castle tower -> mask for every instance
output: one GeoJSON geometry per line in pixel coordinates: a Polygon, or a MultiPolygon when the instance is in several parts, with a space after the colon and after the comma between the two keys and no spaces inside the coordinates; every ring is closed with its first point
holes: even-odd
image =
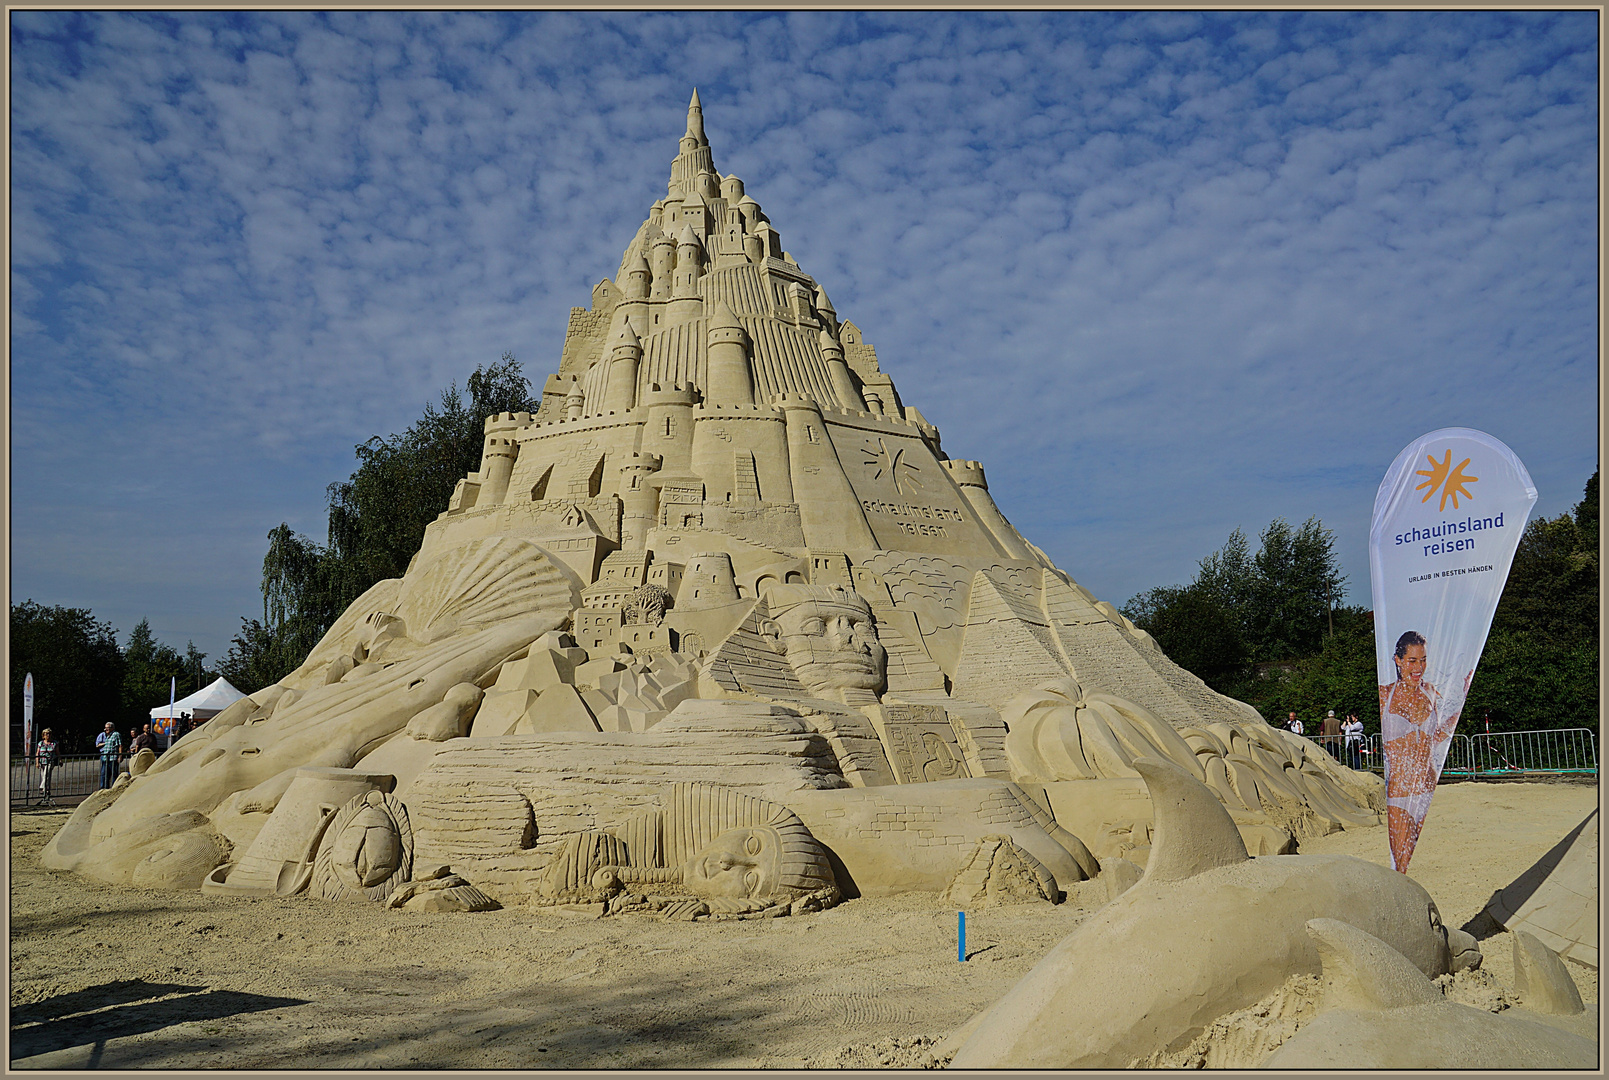
{"type": "Polygon", "coordinates": [[[858,499],[828,435],[820,407],[808,396],[797,394],[779,395],[775,403],[785,411],[791,477],[807,548],[845,551],[871,549],[877,546],[858,499]]]}
{"type": "Polygon", "coordinates": [[[756,228],[762,217],[759,204],[750,195],[744,194],[736,201],[737,208],[743,215],[748,231],[752,232],[756,228]]]}
{"type": "Polygon", "coordinates": [[[676,242],[667,232],[661,231],[651,241],[651,261],[650,265],[651,283],[650,299],[658,301],[666,301],[670,298],[673,282],[677,247],[676,242]]]}
{"type": "Polygon", "coordinates": [[[820,332],[818,339],[823,357],[826,362],[834,391],[841,405],[845,408],[861,411],[867,410],[867,405],[856,388],[845,359],[843,349],[833,334],[824,328],[820,332]]]}
{"type": "Polygon", "coordinates": [[[717,300],[711,313],[707,335],[707,383],[704,396],[708,405],[754,405],[754,387],[749,357],[750,337],[725,300],[717,300]]]}
{"type": "Polygon", "coordinates": [[[619,470],[619,495],[622,501],[621,546],[624,551],[639,551],[645,548],[649,529],[653,527],[658,511],[658,491],[649,482],[651,475],[660,469],[663,460],[656,454],[633,452],[621,464],[619,470]]]}
{"type": "Polygon", "coordinates": [[[617,308],[630,322],[639,339],[648,333],[651,323],[648,312],[652,273],[645,255],[639,252],[630,262],[624,275],[623,288],[624,298],[617,308]]]}
{"type": "Polygon", "coordinates": [[[641,434],[642,453],[659,456],[665,473],[685,474],[690,467],[695,397],[692,387],[681,384],[663,385],[652,382],[643,392],[641,403],[647,410],[647,419],[641,434]]]}
{"type": "Polygon", "coordinates": [[[686,130],[679,143],[679,152],[673,162],[668,188],[669,195],[688,197],[696,192],[698,174],[704,172],[715,172],[708,140],[705,134],[702,110],[695,87],[689,104],[686,130]]]}
{"type": "Polygon", "coordinates": [[[815,323],[816,319],[812,305],[810,291],[801,282],[791,282],[788,286],[789,305],[795,324],[815,323]]]}
{"type": "Polygon", "coordinates": [[[836,338],[840,328],[836,313],[824,289],[818,286],[814,298],[814,307],[818,318],[823,324],[825,329],[831,333],[836,338]]]}
{"type": "Polygon", "coordinates": [[[622,312],[619,329],[612,339],[611,356],[603,407],[603,412],[626,413],[635,406],[638,371],[642,353],[641,342],[628,317],[622,312]]]}
{"type": "Polygon", "coordinates": [[[575,380],[571,384],[564,400],[564,417],[566,421],[575,421],[581,419],[585,404],[585,395],[580,380],[575,380]]]}
{"type": "Polygon", "coordinates": [[[686,564],[675,600],[675,611],[682,612],[717,607],[736,602],[739,598],[730,556],[721,552],[707,552],[693,555],[686,564]]]}
{"type": "Polygon", "coordinates": [[[667,311],[667,320],[672,326],[696,317],[701,313],[703,305],[697,286],[703,273],[705,253],[704,246],[690,224],[684,224],[677,238],[676,261],[671,298],[667,311]]]}
{"type": "Polygon", "coordinates": [[[1029,561],[1037,561],[1015,529],[1010,525],[989,495],[982,465],[978,461],[952,460],[942,462],[948,473],[959,487],[990,533],[1009,557],[1029,561]]]}
{"type": "Polygon", "coordinates": [[[519,445],[516,435],[517,430],[530,424],[532,416],[527,412],[505,412],[489,416],[484,423],[485,437],[480,473],[482,478],[476,505],[482,507],[494,506],[502,503],[506,497],[515,461],[519,451],[519,445]]]}

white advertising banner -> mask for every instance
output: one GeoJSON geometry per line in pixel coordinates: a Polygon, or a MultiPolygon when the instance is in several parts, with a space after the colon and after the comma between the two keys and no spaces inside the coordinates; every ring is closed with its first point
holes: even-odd
{"type": "Polygon", "coordinates": [[[24,759],[30,757],[33,738],[34,684],[31,672],[26,675],[24,687],[23,702],[23,733],[24,759]]]}
{"type": "Polygon", "coordinates": [[[1421,829],[1516,550],[1538,494],[1525,467],[1505,444],[1482,431],[1446,427],[1423,436],[1404,449],[1392,464],[1377,491],[1370,534],[1370,559],[1381,720],[1387,787],[1388,836],[1394,869],[1405,872],[1421,829]]]}

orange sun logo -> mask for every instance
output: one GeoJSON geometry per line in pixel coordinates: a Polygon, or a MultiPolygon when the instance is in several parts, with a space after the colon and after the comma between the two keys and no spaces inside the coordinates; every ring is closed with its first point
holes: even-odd
{"type": "Polygon", "coordinates": [[[1444,511],[1448,497],[1452,499],[1455,510],[1459,507],[1459,496],[1472,500],[1473,496],[1466,486],[1477,481],[1478,477],[1464,474],[1464,469],[1470,465],[1471,459],[1466,457],[1455,469],[1451,465],[1452,452],[1449,448],[1440,463],[1430,454],[1426,459],[1430,466],[1429,470],[1416,470],[1415,475],[1426,477],[1414,490],[1427,489],[1421,501],[1426,503],[1440,489],[1441,495],[1438,511],[1444,511]]]}

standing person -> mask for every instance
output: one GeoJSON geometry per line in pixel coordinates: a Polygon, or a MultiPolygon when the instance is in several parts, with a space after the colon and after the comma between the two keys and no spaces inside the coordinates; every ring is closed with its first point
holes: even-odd
{"type": "Polygon", "coordinates": [[[1355,770],[1362,769],[1361,753],[1364,734],[1364,728],[1362,723],[1355,714],[1348,714],[1346,722],[1342,725],[1341,730],[1344,738],[1349,767],[1355,770]]]}
{"type": "Polygon", "coordinates": [[[151,730],[151,725],[146,723],[139,735],[133,737],[130,746],[130,752],[131,756],[144,749],[152,749],[155,753],[155,737],[151,730]]]}
{"type": "Polygon", "coordinates": [[[53,772],[59,762],[58,748],[53,738],[52,729],[44,727],[36,748],[36,761],[41,770],[40,790],[43,806],[54,806],[51,787],[53,772]]]}
{"type": "Polygon", "coordinates": [[[1327,752],[1334,758],[1339,760],[1341,756],[1340,736],[1341,732],[1341,721],[1336,717],[1335,710],[1331,709],[1320,723],[1321,742],[1327,752]]]}
{"type": "Polygon", "coordinates": [[[1304,729],[1302,724],[1293,710],[1288,714],[1287,729],[1293,733],[1299,735],[1303,735],[1304,729]]]}
{"type": "Polygon", "coordinates": [[[102,733],[96,737],[96,747],[100,754],[101,766],[101,789],[111,788],[116,778],[118,765],[123,755],[123,745],[121,736],[117,733],[113,722],[107,722],[102,733]]]}

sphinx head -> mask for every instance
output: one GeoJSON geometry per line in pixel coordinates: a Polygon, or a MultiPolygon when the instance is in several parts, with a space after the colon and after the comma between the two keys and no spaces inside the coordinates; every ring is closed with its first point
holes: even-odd
{"type": "Polygon", "coordinates": [[[886,653],[879,642],[869,604],[854,592],[835,586],[784,585],[771,588],[764,594],[771,619],[761,625],[766,639],[785,657],[803,686],[816,696],[837,698],[844,691],[880,692],[885,682],[886,653]]]}
{"type": "Polygon", "coordinates": [[[796,817],[791,814],[779,815],[776,824],[739,827],[723,831],[681,866],[682,885],[692,894],[700,897],[772,900],[790,900],[817,892],[834,881],[825,849],[796,817]]]}

